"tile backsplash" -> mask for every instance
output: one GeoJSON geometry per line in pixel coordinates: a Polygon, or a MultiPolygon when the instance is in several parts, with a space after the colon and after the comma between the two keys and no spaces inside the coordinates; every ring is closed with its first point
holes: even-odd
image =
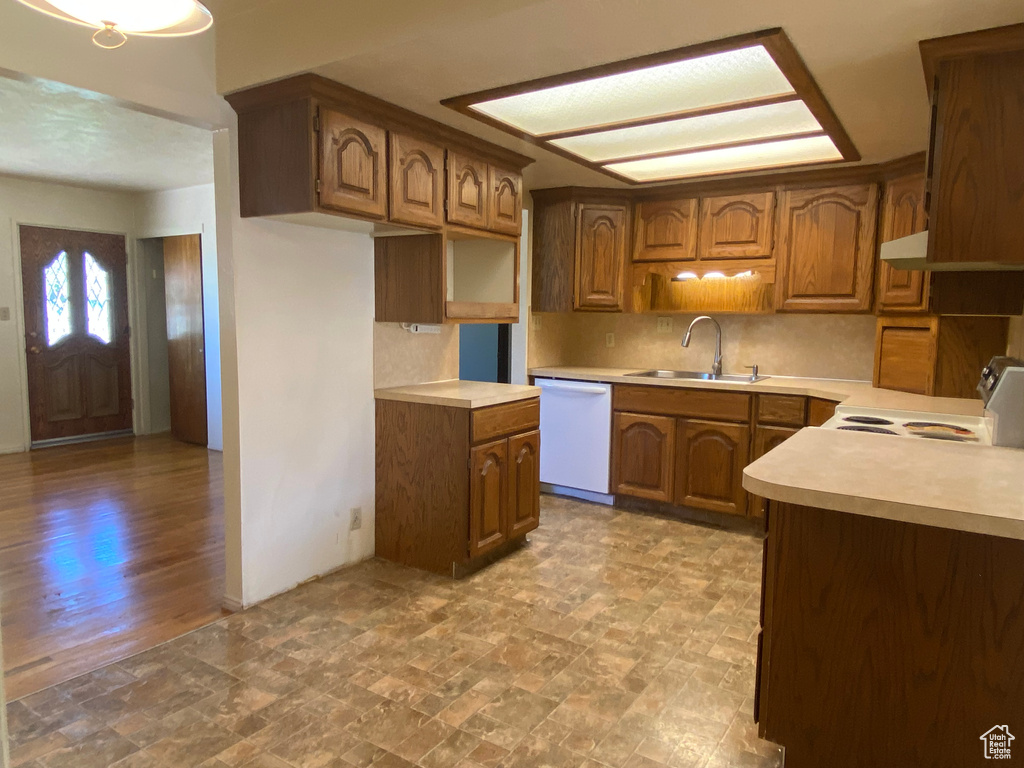
{"type": "MultiPolygon", "coordinates": [[[[681,339],[694,315],[674,315],[595,313],[535,313],[541,327],[530,330],[529,367],[553,365],[635,368],[663,368],[693,370],[710,370],[714,351],[714,328],[708,323],[694,329],[690,348],[681,348],[681,339]],[[659,332],[659,317],[671,319],[671,331],[659,332]],[[607,346],[609,333],[614,335],[614,346],[607,346]]],[[[744,366],[757,364],[763,374],[866,380],[872,379],[876,318],[872,315],[717,315],[723,334],[723,370],[728,373],[745,373],[744,366]]]]}

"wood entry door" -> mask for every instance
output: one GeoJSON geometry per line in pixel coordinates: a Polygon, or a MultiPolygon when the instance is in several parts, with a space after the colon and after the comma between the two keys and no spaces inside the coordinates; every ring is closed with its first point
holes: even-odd
{"type": "Polygon", "coordinates": [[[208,442],[207,403],[202,278],[201,236],[196,234],[164,238],[164,262],[167,323],[171,431],[174,438],[181,441],[206,446],[208,442]]]}
{"type": "Polygon", "coordinates": [[[20,226],[20,233],[31,434],[32,443],[132,429],[132,411],[125,240],[124,236],[31,226],[20,226]]]}

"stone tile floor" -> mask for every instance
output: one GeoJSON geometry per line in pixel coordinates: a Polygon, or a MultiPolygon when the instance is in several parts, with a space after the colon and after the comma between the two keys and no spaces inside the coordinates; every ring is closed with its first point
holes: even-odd
{"type": "Polygon", "coordinates": [[[8,705],[13,765],[28,768],[354,768],[534,768],[699,768],[780,766],[779,749],[757,738],[752,712],[761,561],[761,542],[754,537],[555,497],[543,497],[542,527],[533,533],[529,547],[460,582],[374,560],[347,568],[152,650],[8,705]]]}

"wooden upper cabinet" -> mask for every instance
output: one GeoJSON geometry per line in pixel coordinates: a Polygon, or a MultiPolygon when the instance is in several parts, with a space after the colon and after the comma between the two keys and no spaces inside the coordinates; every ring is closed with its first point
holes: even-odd
{"type": "Polygon", "coordinates": [[[742,515],[746,513],[747,495],[742,486],[742,472],[747,463],[750,426],[699,420],[681,419],[676,430],[678,443],[676,454],[675,485],[675,504],[724,513],[742,515]]]}
{"type": "Polygon", "coordinates": [[[515,538],[538,528],[540,515],[540,465],[539,461],[540,443],[540,434],[539,429],[508,438],[508,459],[509,465],[508,538],[515,538]]]}
{"type": "Polygon", "coordinates": [[[489,168],[487,163],[478,159],[449,150],[447,156],[448,191],[447,220],[452,223],[485,230],[489,226],[491,202],[489,168]]]}
{"type": "Polygon", "coordinates": [[[502,169],[491,164],[489,171],[490,201],[489,224],[491,230],[518,236],[521,232],[522,194],[522,177],[519,173],[502,169]]]}
{"type": "MultiPolygon", "coordinates": [[[[925,178],[923,173],[891,180],[886,184],[883,203],[881,242],[886,242],[921,232],[926,228],[925,195],[925,178]]],[[[927,310],[929,275],[920,271],[895,269],[883,261],[879,261],[877,296],[877,310],[889,312],[920,312],[927,310]]]]}
{"type": "Polygon", "coordinates": [[[471,557],[482,554],[493,549],[506,541],[509,494],[508,487],[508,441],[504,439],[472,448],[471,455],[469,550],[471,557]]]}
{"type": "Polygon", "coordinates": [[[390,220],[397,223],[427,227],[441,227],[444,219],[444,149],[439,145],[400,133],[389,132],[390,172],[390,220]]]}
{"type": "Polygon", "coordinates": [[[354,118],[329,108],[320,108],[320,180],[319,201],[320,207],[384,219],[387,214],[386,181],[386,132],[384,128],[354,118]]]}
{"type": "Polygon", "coordinates": [[[877,186],[873,184],[788,191],[781,193],[777,255],[780,276],[776,284],[776,309],[786,311],[831,312],[863,312],[871,309],[875,255],[875,239],[877,204],[877,186]]]}
{"type": "Polygon", "coordinates": [[[700,205],[699,259],[735,259],[766,258],[772,255],[775,202],[775,192],[770,192],[703,198],[700,205]]]}
{"type": "Polygon", "coordinates": [[[613,470],[615,493],[666,502],[672,501],[676,422],[672,417],[624,413],[615,413],[614,420],[613,470]]]}
{"type": "Polygon", "coordinates": [[[633,257],[633,261],[684,261],[696,259],[697,246],[697,220],[698,202],[696,198],[640,202],[636,207],[636,218],[633,257]]]}
{"type": "Polygon", "coordinates": [[[576,288],[573,308],[613,311],[622,310],[623,304],[627,215],[625,206],[609,205],[581,204],[578,209],[576,239],[576,288]]]}
{"type": "Polygon", "coordinates": [[[951,45],[950,57],[937,62],[932,103],[933,115],[932,147],[929,157],[930,181],[928,261],[938,263],[993,264],[1024,265],[1024,250],[1021,246],[1021,224],[1024,220],[1024,123],[1024,32],[1016,33],[1018,50],[985,53],[981,39],[988,31],[977,33],[979,53],[967,55],[961,47],[951,45]]]}

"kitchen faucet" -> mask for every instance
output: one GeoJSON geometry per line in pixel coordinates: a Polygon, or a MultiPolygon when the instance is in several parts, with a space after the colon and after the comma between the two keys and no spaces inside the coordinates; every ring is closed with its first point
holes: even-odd
{"type": "Polygon", "coordinates": [[[692,329],[701,321],[709,321],[714,325],[716,332],[716,341],[715,354],[711,372],[713,376],[720,376],[722,373],[722,332],[719,323],[711,317],[706,315],[696,317],[690,324],[686,331],[681,343],[682,347],[688,347],[690,342],[692,329]]]}

